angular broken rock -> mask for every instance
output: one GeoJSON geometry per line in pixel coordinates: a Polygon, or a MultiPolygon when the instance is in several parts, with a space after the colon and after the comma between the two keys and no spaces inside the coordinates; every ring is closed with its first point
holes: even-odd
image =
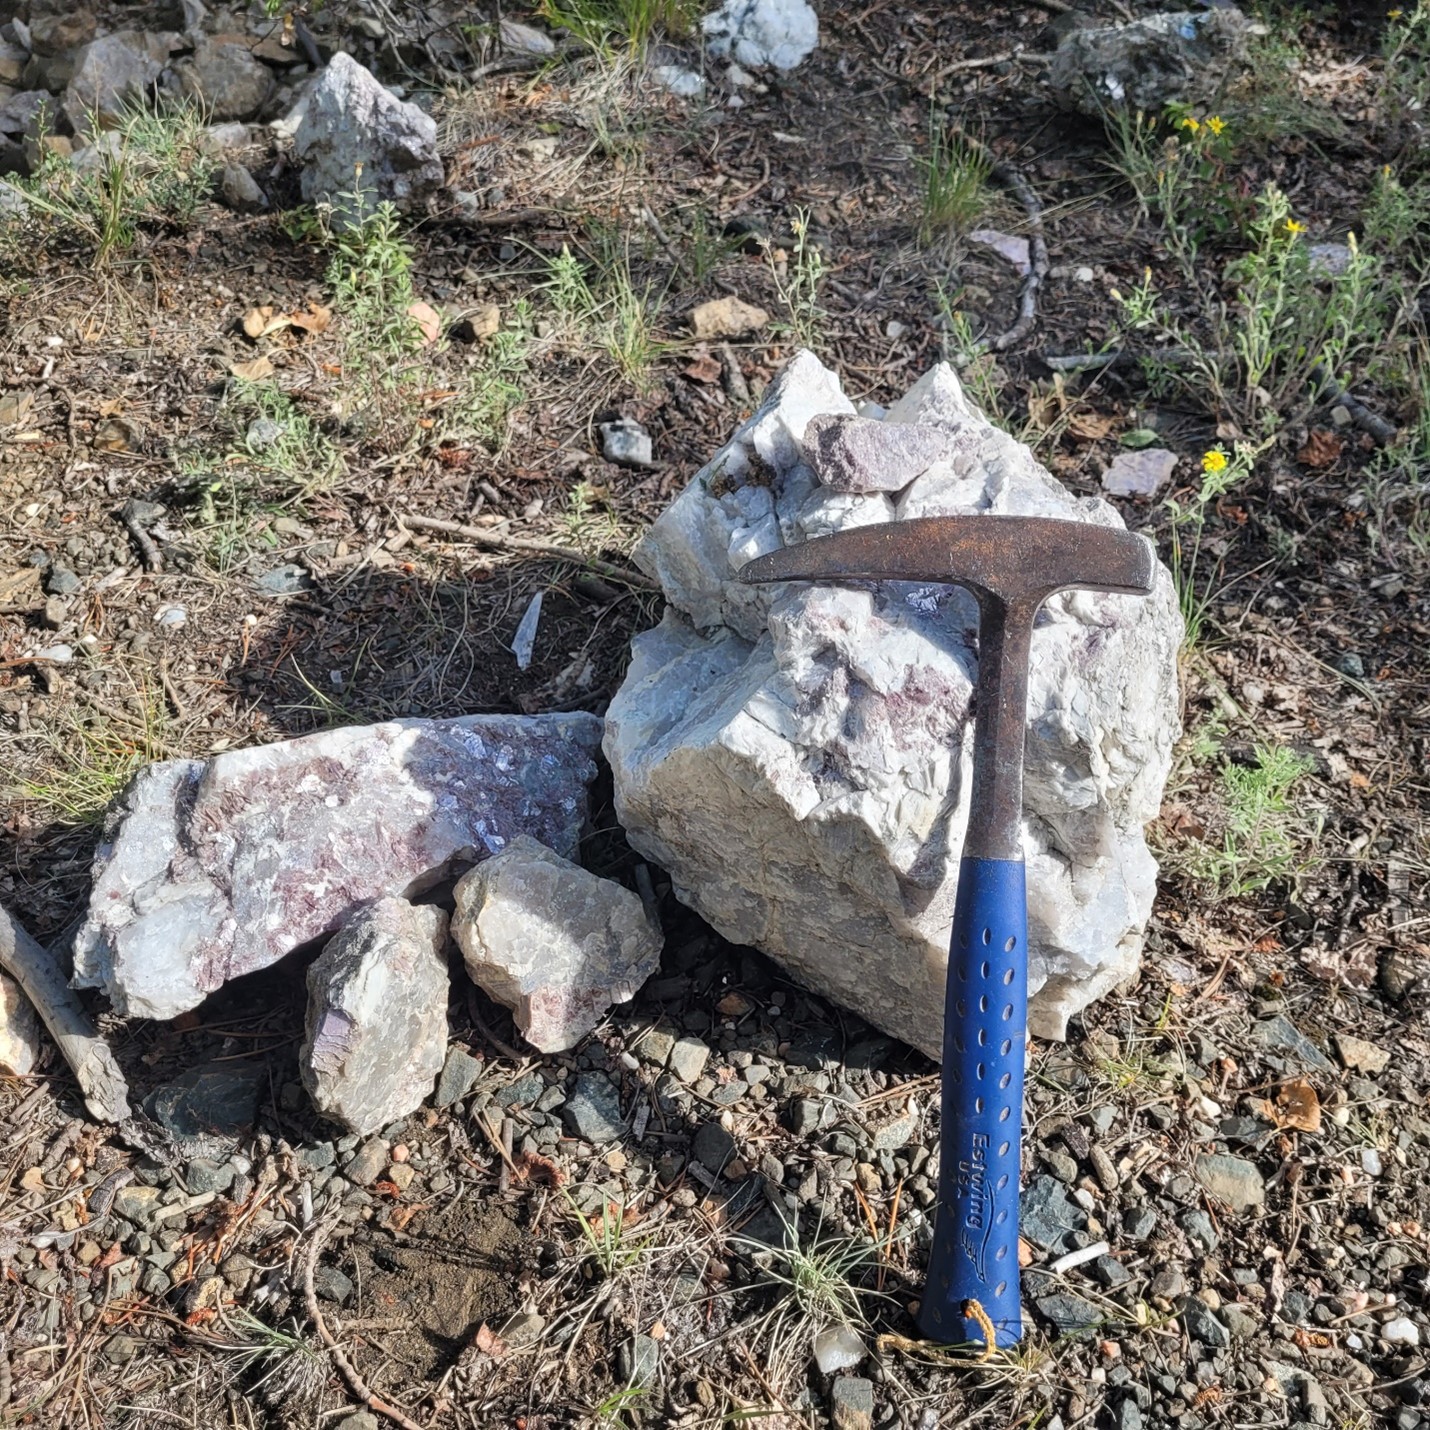
{"type": "Polygon", "coordinates": [[[39,1020],[34,1009],[17,982],[4,972],[0,972],[0,1071],[13,1076],[24,1076],[32,1070],[39,1058],[41,1049],[39,1020]]]}
{"type": "Polygon", "coordinates": [[[192,56],[175,66],[184,93],[199,104],[210,123],[247,119],[257,114],[270,97],[275,87],[273,72],[251,53],[253,42],[243,35],[222,34],[199,39],[192,56]]]}
{"type": "Polygon", "coordinates": [[[385,895],[414,896],[528,833],[562,854],[575,854],[602,725],[594,715],[565,714],[400,721],[334,730],[268,746],[226,752],[209,761],[177,760],[149,766],[135,778],[112,813],[96,857],[92,903],[74,944],[74,986],[102,988],[122,1015],[168,1018],[195,1006],[229,979],[269,966],[295,948],[335,932],[358,906],[385,895]]]}
{"type": "Polygon", "coordinates": [[[456,886],[452,930],[472,979],[493,999],[512,1010],[517,1027],[534,1047],[546,1053],[568,1050],[595,1027],[613,1003],[628,1001],[657,968],[662,945],[660,933],[653,927],[638,896],[614,882],[592,874],[524,836],[465,875],[456,886]]]}
{"type": "Polygon", "coordinates": [[[1247,41],[1251,26],[1240,10],[1228,5],[1202,10],[1155,13],[1123,24],[1075,29],[1063,35],[1048,71],[1049,86],[1064,104],[1096,119],[1112,108],[1158,114],[1170,103],[1211,104],[1226,85],[1249,68],[1247,41]]]}
{"type": "MultiPolygon", "coordinates": [[[[735,572],[750,557],[811,535],[868,520],[977,513],[1043,515],[1119,527],[1121,518],[1104,501],[1074,498],[1015,440],[970,408],[951,367],[934,367],[887,413],[886,423],[929,423],[946,433],[951,451],[897,494],[834,494],[818,484],[801,443],[815,414],[852,411],[834,376],[809,353],[799,353],[770,387],[763,404],[654,524],[635,553],[638,564],[661,580],[670,608],[659,626],[635,638],[630,671],[607,711],[604,748],[613,770],[616,811],[633,847],[671,873],[677,894],[733,942],[758,946],[807,985],[935,1057],[939,1056],[947,947],[969,792],[978,608],[965,589],[923,584],[742,586],[735,572]]],[[[1160,569],[1154,595],[1140,599],[1079,591],[1051,599],[1032,640],[1024,826],[1029,901],[1032,1026],[1036,1035],[1062,1037],[1069,1017],[1136,971],[1157,871],[1142,829],[1157,813],[1179,726],[1176,658],[1182,627],[1170,578],[1160,569]]]]}
{"type": "Polygon", "coordinates": [[[66,117],[77,136],[116,126],[127,107],[144,101],[168,62],[171,35],[124,29],[92,41],[76,53],[73,73],[61,102],[66,117]]]}
{"type": "Polygon", "coordinates": [[[319,1112],[362,1136],[413,1112],[432,1092],[446,1055],[448,975],[445,953],[447,914],[434,906],[414,906],[399,898],[384,898],[355,912],[308,969],[306,1033],[300,1052],[300,1075],[319,1112]]]}
{"type": "Polygon", "coordinates": [[[690,314],[692,334],[698,340],[741,337],[764,326],[770,320],[767,311],[732,295],[699,304],[690,314]]]}
{"type": "Polygon", "coordinates": [[[803,441],[808,461],[821,486],[837,492],[897,492],[951,452],[949,436],[937,427],[884,422],[861,416],[821,414],[808,421],[803,441]]]}
{"type": "Polygon", "coordinates": [[[409,209],[440,188],[443,178],[435,120],[415,105],[400,100],[358,62],[339,51],[304,100],[304,111],[294,137],[294,150],[302,166],[300,186],[305,201],[332,205],[334,222],[340,227],[351,226],[384,200],[409,209]]]}

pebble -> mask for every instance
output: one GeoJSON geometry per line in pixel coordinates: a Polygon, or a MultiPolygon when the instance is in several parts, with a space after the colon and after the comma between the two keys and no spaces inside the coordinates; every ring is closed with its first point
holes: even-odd
{"type": "Polygon", "coordinates": [[[685,1084],[692,1084],[700,1078],[711,1055],[711,1048],[699,1038],[683,1037],[673,1043],[668,1056],[668,1066],[685,1084]]]}
{"type": "Polygon", "coordinates": [[[313,1284],[316,1294],[323,1299],[339,1305],[345,1304],[355,1292],[354,1283],[346,1274],[334,1267],[320,1264],[314,1268],[313,1284]]]}
{"type": "Polygon", "coordinates": [[[1197,1158],[1193,1166],[1196,1179],[1209,1194],[1228,1204],[1234,1211],[1242,1212],[1265,1202],[1265,1183],[1262,1175],[1255,1165],[1247,1160],[1223,1154],[1205,1154],[1197,1158]]]}
{"type": "Polygon", "coordinates": [[[1041,1152],[1041,1158],[1048,1170],[1061,1182],[1070,1186],[1075,1184],[1078,1179],[1079,1171],[1077,1161],[1070,1155],[1054,1149],[1044,1148],[1041,1152]]]}
{"type": "Polygon", "coordinates": [[[185,1166],[184,1179],[190,1191],[195,1194],[216,1193],[224,1192],[231,1186],[235,1176],[235,1169],[231,1163],[205,1158],[194,1158],[185,1166]]]}
{"type": "Polygon", "coordinates": [[[728,1131],[717,1122],[707,1122],[700,1127],[693,1138],[691,1151],[694,1159],[713,1173],[719,1174],[735,1155],[737,1149],[735,1140],[728,1131]]]}
{"type": "Polygon", "coordinates": [[[388,1146],[382,1139],[372,1139],[363,1145],[344,1165],[344,1174],[348,1180],[358,1186],[366,1187],[376,1180],[388,1162],[388,1146]]]}
{"type": "Polygon", "coordinates": [[[665,1067],[676,1043],[676,1035],[667,1028],[656,1026],[646,1031],[635,1045],[643,1058],[659,1067],[665,1067]]]}
{"type": "Polygon", "coordinates": [[[820,1101],[809,1098],[797,1098],[790,1103],[786,1113],[786,1124],[791,1132],[797,1137],[806,1137],[819,1130],[822,1119],[823,1105],[820,1101]]]}
{"type": "Polygon", "coordinates": [[[1382,1160],[1379,1152],[1373,1148],[1363,1148],[1360,1154],[1361,1168],[1369,1177],[1378,1177],[1382,1174],[1383,1168],[1382,1160]]]}
{"type": "Polygon", "coordinates": [[[622,1343],[618,1352],[619,1371],[624,1383],[633,1386],[646,1386],[655,1380],[659,1368],[660,1349],[658,1341],[646,1334],[636,1334],[622,1343]]]}
{"type": "Polygon", "coordinates": [[[1201,1343],[1217,1349],[1224,1349],[1232,1343],[1230,1331],[1205,1302],[1195,1297],[1187,1299],[1182,1309],[1181,1316],[1189,1335],[1201,1343]]]}
{"type": "Polygon", "coordinates": [[[1133,1241],[1144,1241],[1150,1237],[1156,1229],[1158,1218],[1154,1208],[1144,1205],[1127,1208],[1123,1216],[1123,1229],[1126,1236],[1133,1241]]]}
{"type": "Polygon", "coordinates": [[[867,1347],[857,1332],[847,1325],[839,1324],[822,1329],[814,1338],[813,1351],[816,1364],[822,1373],[829,1374],[858,1365],[868,1354],[867,1347]]]}
{"type": "Polygon", "coordinates": [[[1099,1325],[1104,1318],[1102,1311],[1085,1298],[1069,1292],[1056,1292],[1035,1299],[1036,1308],[1063,1333],[1070,1333],[1099,1325]]]}
{"type": "Polygon", "coordinates": [[[1189,1209],[1178,1218],[1178,1222],[1195,1250],[1205,1253],[1213,1252],[1218,1244],[1218,1238],[1210,1218],[1205,1212],[1198,1209],[1189,1209]]]}
{"type": "Polygon", "coordinates": [[[873,1423],[874,1403],[874,1387],[870,1380],[860,1377],[842,1377],[834,1382],[831,1399],[831,1414],[834,1430],[869,1430],[873,1423]]]}
{"type": "Polygon", "coordinates": [[[1389,1343],[1415,1346],[1420,1344],[1420,1332],[1417,1324],[1408,1317],[1401,1316],[1386,1322],[1380,1329],[1380,1337],[1389,1343]]]}
{"type": "Polygon", "coordinates": [[[52,564],[45,573],[44,588],[50,596],[65,597],[73,594],[80,589],[82,583],[79,577],[69,568],[59,564],[52,564]]]}
{"type": "Polygon", "coordinates": [[[653,450],[650,434],[637,422],[628,418],[621,418],[616,421],[598,424],[602,442],[602,454],[606,460],[618,465],[636,468],[650,468],[653,464],[653,450]]]}
{"type": "Polygon", "coordinates": [[[468,1051],[454,1044],[449,1046],[433,1097],[434,1104],[439,1107],[449,1106],[467,1095],[472,1089],[483,1066],[482,1061],[473,1057],[468,1051]]]}
{"type": "Polygon", "coordinates": [[[617,1140],[625,1131],[625,1123],[621,1114],[619,1090],[605,1073],[587,1072],[578,1076],[574,1091],[563,1106],[560,1115],[570,1134],[596,1144],[617,1140]]]}

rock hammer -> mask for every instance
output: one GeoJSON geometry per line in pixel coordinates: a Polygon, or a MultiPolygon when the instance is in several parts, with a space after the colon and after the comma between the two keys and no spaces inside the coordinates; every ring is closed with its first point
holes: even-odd
{"type": "Polygon", "coordinates": [[[1152,591],[1156,557],[1148,540],[1123,529],[1043,517],[981,516],[920,518],[856,528],[768,553],[747,563],[738,574],[746,582],[902,581],[961,585],[972,591],[980,609],[970,810],[959,869],[946,990],[941,1083],[941,1154],[933,1248],[918,1318],[923,1335],[942,1344],[975,1341],[1008,1346],[1022,1336],[1018,1251],[1021,1127],[1027,1020],[1027,911],[1021,823],[1028,666],[1035,615],[1048,596],[1072,588],[1142,596],[1152,591]]]}

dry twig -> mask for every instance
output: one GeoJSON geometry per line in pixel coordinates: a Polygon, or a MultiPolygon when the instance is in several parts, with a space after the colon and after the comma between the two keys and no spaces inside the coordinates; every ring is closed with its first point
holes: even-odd
{"type": "Polygon", "coordinates": [[[331,1230],[331,1225],[323,1225],[315,1230],[303,1263],[302,1282],[305,1307],[310,1320],[352,1392],[365,1407],[388,1418],[405,1430],[424,1430],[421,1426],[400,1409],[385,1402],[368,1386],[346,1355],[328,1328],[318,1307],[314,1283],[314,1273],[318,1256],[331,1230]]]}
{"type": "Polygon", "coordinates": [[[567,561],[598,572],[611,578],[642,589],[660,590],[658,582],[640,572],[590,556],[578,550],[553,543],[507,535],[446,520],[415,515],[399,515],[399,524],[411,529],[437,532],[456,536],[491,549],[530,553],[567,561]]]}
{"type": "Polygon", "coordinates": [[[106,1042],[99,1037],[51,955],[0,904],[0,966],[17,981],[50,1032],[77,1079],[89,1113],[102,1122],[121,1123],[130,1117],[127,1083],[106,1042]]]}

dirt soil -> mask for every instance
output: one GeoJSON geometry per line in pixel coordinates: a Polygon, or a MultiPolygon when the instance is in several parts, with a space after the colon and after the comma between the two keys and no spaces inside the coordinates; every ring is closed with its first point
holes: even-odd
{"type": "MultiPolygon", "coordinates": [[[[454,970],[452,1040],[476,1061],[461,1092],[364,1142],[317,1120],[297,1080],[302,968],[243,979],[172,1025],[99,1018],[139,1100],[193,1067],[259,1064],[248,1124],[203,1153],[142,1150],[90,1123],[59,1058],[0,1089],[0,1424],[330,1426],[359,1404],[309,1305],[373,1395],[422,1426],[863,1425],[840,1381],[868,1379],[878,1426],[1417,1426],[1430,1423],[1430,1044],[1426,1024],[1428,542],[1415,483],[1376,495],[1372,437],[1319,407],[1299,411],[1251,477],[1206,513],[1207,633],[1184,662],[1186,740],[1154,838],[1164,869],[1141,981],[1089,1010],[1067,1044],[1034,1049],[1025,1142],[1026,1342],[981,1362],[914,1343],[937,1137],[936,1068],[703,927],[652,870],[668,937],[661,974],[573,1054],[540,1059],[454,970]],[[1306,760],[1285,815],[1295,853],[1262,886],[1229,893],[1206,868],[1223,835],[1228,768],[1254,769],[1266,744],[1306,760]],[[570,1135],[570,1104],[591,1076],[615,1091],[626,1133],[595,1145],[570,1135]],[[830,1296],[860,1317],[864,1356],[831,1376],[812,1357],[830,1296]],[[710,1059],[687,1080],[665,1064],[672,1037],[696,1039],[710,1059]],[[803,1252],[784,1251],[780,1215],[800,1221],[803,1252]]],[[[327,248],[295,215],[296,181],[280,155],[254,161],[276,208],[255,218],[206,203],[187,229],[146,227],[137,250],[99,271],[64,244],[5,281],[0,374],[12,421],[0,428],[0,764],[12,793],[0,826],[0,898],[42,942],[57,940],[84,904],[102,810],[138,765],[389,716],[604,708],[660,599],[626,562],[633,540],[728,434],[797,345],[782,288],[798,270],[798,214],[824,258],[812,340],[856,401],[888,402],[952,348],[940,287],[981,333],[1002,333],[1018,314],[1018,275],[995,251],[956,235],[921,240],[920,169],[934,103],[1026,175],[1043,202],[1051,266],[1030,336],[963,375],[1071,490],[1093,495],[1125,432],[1148,428],[1180,458],[1169,493],[1189,501],[1204,450],[1238,436],[1225,413],[1152,390],[1134,365],[1054,379],[1045,357],[1092,352],[1118,330],[1116,300],[1151,267],[1172,301],[1190,304],[1158,228],[1111,171],[1104,128],[1060,111],[1042,81],[1063,5],[820,5],[821,48],[797,69],[739,94],[679,100],[630,67],[580,56],[438,96],[450,185],[487,195],[479,221],[444,203],[411,231],[415,292],[454,324],[492,305],[527,337],[515,397],[487,437],[451,424],[452,404],[492,341],[449,335],[423,354],[423,390],[353,410],[351,321],[248,338],[245,314],[332,306],[327,248]],[[656,314],[648,355],[626,365],[559,310],[551,264],[567,247],[599,286],[619,267],[656,314]],[[315,438],[301,457],[330,467],[236,480],[256,417],[229,372],[259,356],[315,438]],[[767,308],[771,326],[726,346],[691,342],[690,309],[730,293],[767,308]],[[581,564],[402,526],[410,514],[580,549],[581,564]],[[603,461],[597,423],[623,414],[651,432],[656,465],[636,471],[603,461]],[[547,592],[532,664],[518,669],[511,639],[535,591],[547,592]],[[119,512],[142,499],[158,570],[119,512]]],[[[1244,157],[1247,191],[1274,177],[1317,239],[1343,240],[1395,149],[1370,109],[1383,14],[1352,6],[1301,18],[1302,87],[1342,137],[1283,128],[1244,157]]],[[[590,867],[635,882],[607,799],[585,849],[590,867]]],[[[1169,556],[1173,525],[1160,497],[1116,503],[1169,556]]],[[[979,223],[1026,233],[1023,208],[994,182],[979,223]]]]}

